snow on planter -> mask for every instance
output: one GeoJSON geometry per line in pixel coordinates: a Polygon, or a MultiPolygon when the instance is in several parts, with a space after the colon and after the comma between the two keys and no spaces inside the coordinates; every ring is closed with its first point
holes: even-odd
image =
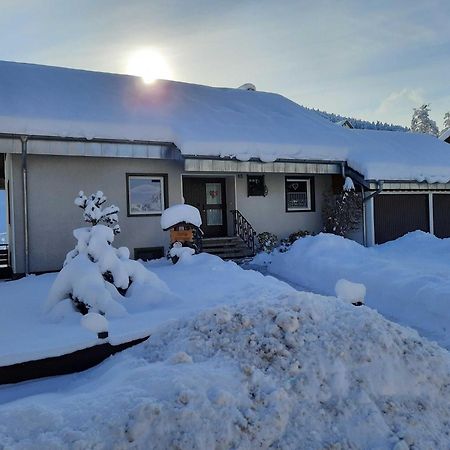
{"type": "Polygon", "coordinates": [[[81,325],[85,328],[97,334],[99,338],[103,338],[108,336],[108,321],[103,315],[96,313],[92,312],[82,316],[81,321],[81,325]]]}
{"type": "Polygon", "coordinates": [[[161,218],[161,226],[163,230],[166,230],[181,222],[186,222],[194,225],[199,228],[202,224],[200,213],[198,209],[190,205],[184,204],[179,204],[170,207],[163,211],[161,218]]]}
{"type": "MultiPolygon", "coordinates": [[[[75,307],[83,314],[90,312],[97,313],[111,317],[124,316],[127,312],[124,303],[125,297],[131,290],[132,285],[144,286],[143,288],[150,296],[154,293],[157,298],[163,294],[169,294],[169,290],[164,282],[138,262],[130,259],[130,252],[125,246],[117,249],[112,246],[114,235],[120,231],[117,218],[118,207],[101,209],[101,205],[107,200],[101,192],[91,196],[88,202],[81,191],[75,203],[85,209],[84,218],[95,226],[75,229],[73,233],[77,241],[75,249],[69,252],[66,257],[63,268],[57,276],[51,288],[43,310],[48,313],[53,310],[53,315],[56,319],[64,314],[65,308],[55,308],[58,303],[70,299],[75,307]]],[[[140,294],[140,300],[145,302],[140,294]]]]}
{"type": "Polygon", "coordinates": [[[364,284],[357,283],[351,282],[345,279],[340,279],[336,282],[335,289],[336,296],[340,299],[352,304],[359,305],[364,304],[366,292],[366,288],[364,284]]]}

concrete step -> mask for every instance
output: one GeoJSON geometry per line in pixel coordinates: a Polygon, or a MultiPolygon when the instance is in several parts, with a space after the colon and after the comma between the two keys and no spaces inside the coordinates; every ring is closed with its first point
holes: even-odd
{"type": "Polygon", "coordinates": [[[213,254],[227,260],[241,260],[253,256],[252,252],[241,238],[236,236],[232,237],[210,238],[203,239],[202,246],[203,244],[203,252],[213,254]]]}

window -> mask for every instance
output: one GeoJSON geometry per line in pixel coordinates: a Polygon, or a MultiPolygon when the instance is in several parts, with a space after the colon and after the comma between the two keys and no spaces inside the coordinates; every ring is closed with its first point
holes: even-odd
{"type": "Polygon", "coordinates": [[[247,175],[247,183],[248,197],[253,196],[265,196],[266,194],[266,188],[265,184],[264,175],[247,175]]]}
{"type": "Polygon", "coordinates": [[[167,175],[127,174],[127,198],[128,216],[139,216],[160,215],[163,211],[168,200],[167,195],[167,175]]]}
{"type": "Polygon", "coordinates": [[[314,211],[314,179],[311,177],[287,177],[285,181],[286,212],[307,211],[314,211]]]}

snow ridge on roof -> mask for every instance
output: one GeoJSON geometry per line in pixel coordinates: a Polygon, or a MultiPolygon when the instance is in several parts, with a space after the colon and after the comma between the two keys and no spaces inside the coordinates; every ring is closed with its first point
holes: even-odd
{"type": "Polygon", "coordinates": [[[362,130],[350,130],[337,126],[318,114],[305,108],[278,94],[227,88],[218,88],[173,81],[158,80],[152,84],[144,84],[140,78],[132,76],[0,61],[0,133],[7,133],[66,137],[173,142],[184,155],[232,157],[242,160],[257,158],[266,163],[278,159],[346,161],[368,179],[430,180],[445,182],[450,181],[450,153],[446,144],[433,137],[411,133],[362,130]]]}

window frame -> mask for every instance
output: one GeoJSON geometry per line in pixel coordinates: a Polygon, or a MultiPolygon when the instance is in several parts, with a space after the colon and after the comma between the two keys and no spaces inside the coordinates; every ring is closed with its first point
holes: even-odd
{"type": "Polygon", "coordinates": [[[126,188],[127,210],[127,217],[144,217],[161,216],[163,211],[166,209],[169,203],[168,188],[168,174],[160,173],[126,173],[126,188]],[[162,210],[160,211],[149,212],[141,213],[131,212],[130,207],[131,207],[130,188],[130,180],[133,178],[142,178],[157,179],[162,182],[162,210]]]}
{"type": "Polygon", "coordinates": [[[265,177],[264,175],[256,174],[257,175],[247,174],[247,197],[264,197],[266,196],[266,192],[265,177]],[[251,194],[249,189],[250,185],[250,180],[251,178],[255,178],[257,177],[262,179],[262,192],[257,194],[251,194]]]}
{"type": "Polygon", "coordinates": [[[315,194],[314,177],[310,176],[286,176],[284,186],[285,208],[285,213],[308,212],[315,212],[315,194]],[[292,181],[297,181],[306,182],[307,190],[307,194],[308,206],[304,208],[289,208],[287,194],[288,194],[287,187],[287,183],[292,181]]]}

